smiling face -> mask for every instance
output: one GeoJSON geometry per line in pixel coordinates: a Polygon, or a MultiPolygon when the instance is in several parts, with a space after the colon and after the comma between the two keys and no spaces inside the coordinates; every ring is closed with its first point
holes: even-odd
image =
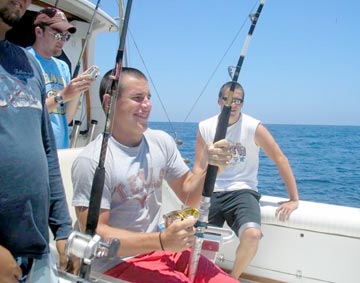
{"type": "Polygon", "coordinates": [[[148,126],[148,120],[152,107],[150,100],[150,92],[147,80],[143,78],[136,77],[130,74],[125,74],[121,76],[120,84],[121,86],[121,92],[116,102],[115,112],[113,120],[112,135],[114,138],[122,144],[129,146],[135,146],[139,144],[142,138],[144,132],[148,126]]]}

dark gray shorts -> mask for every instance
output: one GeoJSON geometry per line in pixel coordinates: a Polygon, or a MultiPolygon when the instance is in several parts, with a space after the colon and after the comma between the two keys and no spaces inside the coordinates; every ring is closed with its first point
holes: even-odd
{"type": "Polygon", "coordinates": [[[261,221],[261,215],[259,202],[261,195],[257,192],[247,189],[245,190],[241,190],[226,192],[214,192],[211,197],[211,204],[209,212],[209,224],[215,226],[222,227],[226,221],[229,227],[234,231],[237,236],[239,236],[239,229],[243,229],[249,227],[255,227],[260,229],[261,221]]]}

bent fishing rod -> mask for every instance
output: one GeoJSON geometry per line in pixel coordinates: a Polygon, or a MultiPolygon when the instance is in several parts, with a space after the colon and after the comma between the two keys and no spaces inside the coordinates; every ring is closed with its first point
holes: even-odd
{"type": "MultiPolygon", "coordinates": [[[[70,235],[66,243],[65,252],[67,256],[75,256],[81,258],[81,264],[78,276],[87,280],[90,276],[92,260],[98,257],[112,257],[116,255],[120,244],[118,239],[108,239],[106,243],[103,242],[101,237],[96,234],[96,230],[100,212],[103,189],[105,182],[105,161],[108,143],[109,138],[111,134],[111,121],[115,108],[116,101],[119,95],[120,87],[119,81],[116,87],[116,92],[112,93],[110,107],[106,107],[106,119],[100,153],[99,162],[94,174],[91,191],[88,210],[85,234],[75,231],[70,235]]],[[[124,21],[121,33],[119,46],[116,57],[116,62],[111,83],[111,90],[115,89],[116,81],[118,81],[122,70],[122,66],[126,37],[132,4],[132,0],[128,0],[125,13],[124,21]]],[[[82,279],[77,282],[84,282],[82,279]]]]}
{"type": "MultiPolygon", "coordinates": [[[[210,202],[210,198],[213,192],[218,171],[218,167],[213,165],[209,164],[207,170],[202,195],[202,199],[200,203],[199,216],[196,224],[195,225],[196,230],[194,243],[191,251],[188,276],[191,282],[194,282],[198,266],[205,230],[207,227],[210,202]]],[[[259,17],[265,2],[265,0],[261,0],[261,1],[255,14],[250,15],[251,25],[244,44],[233,76],[232,77],[232,81],[226,102],[225,103],[219,116],[218,122],[214,139],[214,143],[226,137],[227,130],[230,114],[233,96],[242,65],[254,30],[259,17]]]]}

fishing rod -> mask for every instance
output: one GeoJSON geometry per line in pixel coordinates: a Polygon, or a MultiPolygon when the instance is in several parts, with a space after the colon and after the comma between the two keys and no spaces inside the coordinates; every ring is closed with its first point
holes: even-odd
{"type": "MultiPolygon", "coordinates": [[[[110,119],[115,109],[115,104],[111,103],[110,107],[107,109],[107,113],[106,117],[105,126],[98,167],[96,169],[94,176],[92,187],[90,200],[88,217],[87,218],[86,233],[90,235],[94,235],[97,225],[98,219],[102,193],[103,188],[105,179],[105,167],[104,167],[106,155],[108,140],[110,136],[110,119]]],[[[132,0],[128,0],[125,14],[124,23],[122,30],[120,42],[117,54],[116,59],[117,60],[115,70],[116,78],[114,79],[112,84],[115,85],[115,79],[118,80],[122,69],[122,63],[124,51],[125,44],[125,40],[127,31],[131,8],[132,0]]],[[[116,101],[119,93],[120,88],[120,84],[117,84],[117,89],[114,97],[111,101],[116,101]]]]}
{"type": "Polygon", "coordinates": [[[74,78],[78,76],[79,71],[81,63],[81,60],[85,51],[86,46],[91,33],[95,18],[96,15],[98,10],[99,5],[101,0],[98,0],[95,7],[94,12],[92,16],[88,30],[80,53],[76,66],[74,70],[72,78],[74,78]]]}
{"type": "MultiPolygon", "coordinates": [[[[117,82],[116,92],[112,95],[110,105],[106,111],[106,119],[98,166],[97,167],[94,174],[88,210],[85,234],[75,231],[70,235],[65,248],[66,255],[71,256],[73,255],[82,259],[79,274],[79,278],[89,279],[92,260],[96,257],[110,257],[115,256],[120,244],[118,239],[109,239],[105,244],[102,240],[100,236],[95,234],[99,217],[102,196],[105,179],[105,163],[108,141],[111,134],[111,121],[115,108],[116,101],[120,90],[120,84],[117,82]]],[[[113,73],[111,85],[111,89],[114,89],[116,84],[115,80],[119,80],[122,69],[122,64],[125,46],[125,42],[132,3],[132,0],[128,0],[125,13],[124,21],[120,38],[119,48],[118,48],[115,67],[113,73]]]]}
{"type": "MultiPolygon", "coordinates": [[[[93,26],[96,14],[97,14],[98,8],[101,0],[98,0],[95,7],[87,32],[78,60],[73,73],[72,78],[73,79],[77,77],[79,73],[81,62],[83,55],[87,46],[87,43],[91,33],[93,26]]],[[[83,134],[88,132],[89,126],[90,114],[88,110],[87,113],[87,128],[84,132],[79,130],[81,123],[77,126],[78,132],[77,130],[77,135],[75,135],[74,134],[72,143],[76,146],[76,141],[78,137],[79,133],[83,134]]],[[[87,72],[93,80],[97,78],[99,74],[99,70],[97,66],[92,66],[87,72]]],[[[86,99],[88,100],[89,98],[87,95],[86,99]]],[[[76,128],[76,123],[74,128],[75,130],[76,128]]],[[[87,100],[87,106],[89,102],[87,100]]]]}
{"type": "MultiPolygon", "coordinates": [[[[191,282],[194,282],[198,266],[205,230],[207,227],[210,202],[210,197],[213,192],[218,170],[218,166],[208,164],[207,170],[202,195],[202,199],[200,203],[199,216],[196,224],[195,225],[196,230],[195,234],[195,238],[190,256],[189,271],[188,276],[191,282]]],[[[265,2],[265,0],[261,0],[261,1],[255,14],[250,15],[251,25],[239,58],[232,80],[228,97],[223,107],[219,117],[214,139],[214,143],[226,137],[227,130],[230,114],[233,96],[242,65],[247,51],[248,46],[257,22],[265,2]]]]}
{"type": "MultiPolygon", "coordinates": [[[[105,167],[104,167],[106,155],[108,140],[110,136],[110,119],[114,111],[115,104],[113,102],[107,110],[105,125],[98,167],[97,167],[94,175],[89,206],[89,211],[87,219],[86,234],[93,235],[96,229],[98,220],[102,193],[103,188],[105,179],[105,167]]],[[[116,81],[119,77],[122,69],[122,63],[124,51],[126,34],[131,10],[132,0],[128,0],[127,4],[124,21],[124,25],[123,25],[119,47],[116,58],[117,58],[116,67],[115,66],[116,81]]],[[[117,84],[117,90],[114,97],[111,101],[116,101],[120,89],[119,86],[121,84],[117,84]]],[[[113,80],[113,85],[115,84],[115,80],[113,80]]]]}

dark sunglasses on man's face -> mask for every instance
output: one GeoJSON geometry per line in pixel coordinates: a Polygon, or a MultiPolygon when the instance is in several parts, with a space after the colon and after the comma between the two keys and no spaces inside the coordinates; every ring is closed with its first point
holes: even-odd
{"type": "MultiPolygon", "coordinates": [[[[244,100],[241,98],[233,98],[232,101],[232,103],[237,104],[235,105],[239,105],[242,104],[244,100]]],[[[220,97],[225,101],[227,101],[228,97],[224,96],[220,97]]]]}

